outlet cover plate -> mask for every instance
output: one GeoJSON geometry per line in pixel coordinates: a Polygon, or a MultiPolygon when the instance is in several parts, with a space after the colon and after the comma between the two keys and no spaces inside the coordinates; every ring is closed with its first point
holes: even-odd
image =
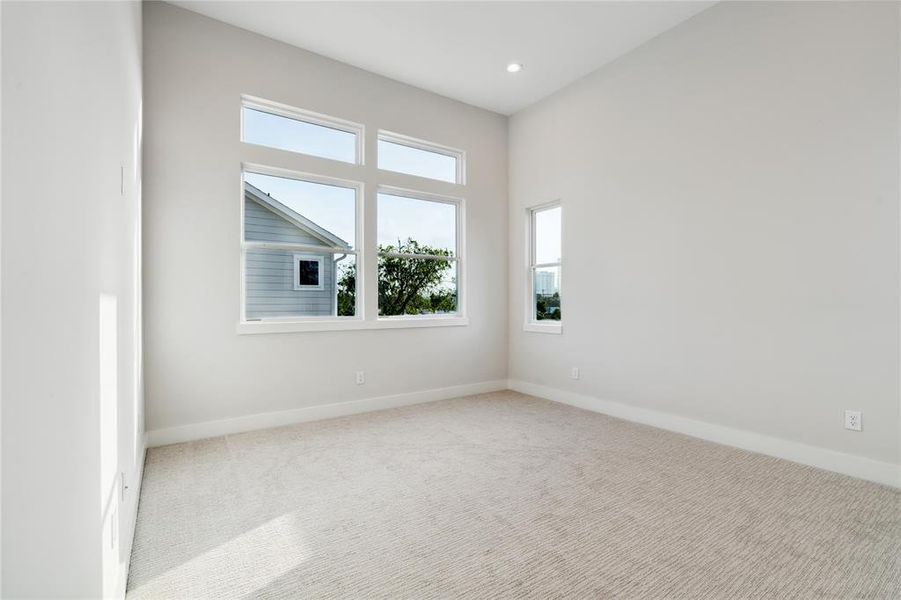
{"type": "Polygon", "coordinates": [[[856,431],[862,431],[862,415],[861,411],[851,410],[844,410],[844,427],[849,430],[856,431]]]}

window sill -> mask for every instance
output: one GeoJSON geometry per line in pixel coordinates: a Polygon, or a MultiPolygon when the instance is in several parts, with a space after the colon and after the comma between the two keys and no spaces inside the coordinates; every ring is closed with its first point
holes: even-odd
{"type": "Polygon", "coordinates": [[[260,321],[238,322],[236,329],[237,334],[260,334],[329,331],[387,329],[435,327],[466,326],[470,323],[467,317],[455,316],[421,316],[419,317],[389,317],[372,320],[367,320],[348,318],[344,320],[290,321],[260,321]]]}
{"type": "Polygon", "coordinates": [[[523,325],[523,330],[527,332],[543,333],[548,334],[562,334],[562,323],[550,323],[528,322],[523,325]]]}

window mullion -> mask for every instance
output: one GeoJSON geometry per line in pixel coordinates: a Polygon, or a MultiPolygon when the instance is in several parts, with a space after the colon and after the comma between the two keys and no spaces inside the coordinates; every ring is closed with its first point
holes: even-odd
{"type": "Polygon", "coordinates": [[[264,250],[278,250],[332,254],[359,254],[356,250],[338,247],[320,246],[293,243],[271,242],[251,241],[245,240],[242,244],[242,248],[245,250],[259,249],[264,250]]]}
{"type": "MultiPolygon", "coordinates": [[[[366,185],[363,192],[361,212],[362,216],[363,254],[363,269],[358,271],[361,275],[358,285],[358,306],[362,309],[364,321],[375,321],[378,317],[378,271],[377,198],[377,185],[366,185]]],[[[377,136],[368,136],[365,140],[364,160],[368,170],[375,171],[375,164],[377,136]]]]}

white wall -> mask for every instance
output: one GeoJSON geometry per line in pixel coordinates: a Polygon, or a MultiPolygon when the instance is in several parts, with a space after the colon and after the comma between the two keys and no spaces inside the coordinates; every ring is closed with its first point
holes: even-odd
{"type": "Polygon", "coordinates": [[[123,594],[138,487],[136,483],[143,455],[139,337],[140,298],[138,260],[140,225],[139,133],[141,92],[141,12],[139,3],[2,3],[2,253],[2,597],[94,597],[123,594]],[[131,488],[119,506],[118,473],[125,472],[131,488]],[[120,165],[125,167],[125,194],[120,193],[120,165]]]}
{"type": "Polygon", "coordinates": [[[721,3],[516,116],[510,122],[510,378],[557,389],[749,431],[889,463],[899,463],[899,11],[897,3],[721,3]],[[524,207],[559,198],[564,206],[563,336],[524,332],[524,207]],[[841,427],[845,407],[863,410],[864,432],[855,434],[841,427]],[[581,380],[569,380],[570,366],[581,367],[581,380]]]}
{"type": "MultiPolygon", "coordinates": [[[[169,5],[151,2],[145,4],[145,130],[145,345],[148,430],[157,430],[216,420],[503,379],[507,368],[506,118],[440,97],[169,5]],[[379,176],[375,167],[375,131],[380,128],[463,149],[468,153],[466,200],[468,303],[469,325],[464,327],[239,335],[240,169],[242,158],[269,165],[363,181],[371,200],[376,182],[458,194],[449,184],[389,174],[379,176]],[[366,169],[260,148],[241,149],[238,112],[242,93],[362,123],[367,127],[366,169]],[[354,372],[366,371],[366,385],[356,386],[354,372]]],[[[370,202],[368,240],[375,233],[370,202]]],[[[367,277],[375,281],[375,264],[371,261],[367,277]]]]}

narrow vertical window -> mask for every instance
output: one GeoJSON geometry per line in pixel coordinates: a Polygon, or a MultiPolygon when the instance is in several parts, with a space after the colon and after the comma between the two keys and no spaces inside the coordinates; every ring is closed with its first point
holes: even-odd
{"type": "Polygon", "coordinates": [[[526,330],[559,333],[562,319],[561,295],[562,245],[562,231],[561,227],[562,209],[558,202],[529,210],[529,229],[530,233],[529,254],[528,303],[526,330]]]}

